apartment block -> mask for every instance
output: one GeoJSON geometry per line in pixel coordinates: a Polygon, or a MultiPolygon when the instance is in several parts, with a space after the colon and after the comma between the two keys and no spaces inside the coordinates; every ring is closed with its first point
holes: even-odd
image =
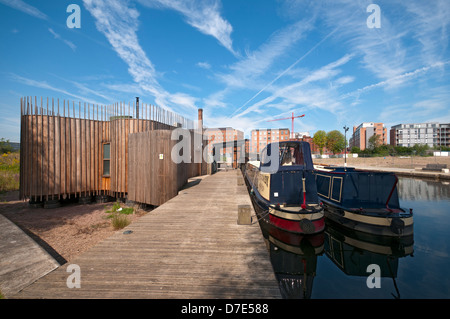
{"type": "MultiPolygon", "coordinates": [[[[207,136],[208,142],[208,154],[212,154],[213,144],[218,143],[229,142],[237,140],[244,140],[244,135],[243,131],[237,130],[230,127],[224,127],[222,128],[208,128],[204,130],[204,134],[207,136]]],[[[228,147],[223,149],[222,154],[230,154],[233,152],[232,147],[228,147]]]]}
{"type": "Polygon", "coordinates": [[[450,146],[450,123],[442,124],[436,122],[432,123],[423,123],[401,124],[396,125],[391,127],[390,132],[390,144],[394,146],[400,146],[411,147],[417,144],[423,145],[425,144],[431,147],[436,146],[450,146]]]}
{"type": "Polygon", "coordinates": [[[383,144],[387,144],[387,130],[383,123],[365,122],[353,127],[353,133],[349,141],[349,145],[350,149],[353,147],[357,147],[361,150],[366,149],[369,145],[369,140],[372,136],[376,135],[380,135],[379,141],[383,144]]]}
{"type": "Polygon", "coordinates": [[[249,141],[250,147],[250,154],[259,154],[268,143],[270,143],[282,141],[286,141],[290,139],[290,130],[287,128],[282,128],[278,129],[256,129],[251,131],[251,140],[249,141]]]}

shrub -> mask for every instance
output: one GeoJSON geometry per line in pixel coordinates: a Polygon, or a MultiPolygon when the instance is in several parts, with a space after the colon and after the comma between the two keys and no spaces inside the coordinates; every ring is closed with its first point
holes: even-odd
{"type": "Polygon", "coordinates": [[[127,217],[126,215],[119,214],[115,214],[112,218],[111,222],[114,229],[117,230],[121,229],[127,226],[131,223],[127,217]]]}
{"type": "Polygon", "coordinates": [[[8,191],[18,190],[19,188],[20,165],[19,161],[20,157],[19,153],[4,153],[0,155],[0,193],[8,191]]]}
{"type": "Polygon", "coordinates": [[[131,223],[128,219],[126,215],[133,214],[134,211],[133,208],[126,207],[124,208],[121,207],[120,202],[116,201],[118,202],[114,203],[111,209],[106,211],[108,214],[107,218],[110,218],[111,220],[112,225],[115,230],[121,229],[129,225],[131,223]]]}

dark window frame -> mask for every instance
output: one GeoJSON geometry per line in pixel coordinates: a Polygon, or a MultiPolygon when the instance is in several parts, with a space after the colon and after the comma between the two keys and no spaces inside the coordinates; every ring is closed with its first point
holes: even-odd
{"type": "Polygon", "coordinates": [[[111,144],[109,143],[103,143],[102,148],[103,161],[102,176],[105,177],[110,177],[110,173],[111,167],[110,165],[111,161],[111,144]],[[109,157],[105,157],[105,146],[108,146],[109,148],[109,157]],[[106,167],[105,164],[107,161],[108,165],[106,167]],[[107,172],[105,172],[105,168],[107,167],[107,172]]]}

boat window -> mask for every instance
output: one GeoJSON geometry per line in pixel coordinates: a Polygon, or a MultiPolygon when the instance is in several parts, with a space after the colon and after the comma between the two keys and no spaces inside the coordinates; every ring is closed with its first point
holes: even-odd
{"type": "Polygon", "coordinates": [[[304,165],[304,159],[302,149],[300,144],[296,144],[294,145],[285,145],[281,147],[280,148],[281,165],[283,166],[300,165],[304,165]]]}

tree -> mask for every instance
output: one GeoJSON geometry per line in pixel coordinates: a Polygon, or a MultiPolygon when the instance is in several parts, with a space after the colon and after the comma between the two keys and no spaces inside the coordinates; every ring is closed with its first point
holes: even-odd
{"type": "Polygon", "coordinates": [[[359,147],[354,146],[352,147],[350,152],[353,153],[360,153],[360,151],[361,151],[359,147]]]}
{"type": "Polygon", "coordinates": [[[375,134],[369,138],[368,145],[368,149],[371,149],[369,150],[374,151],[381,143],[380,139],[380,135],[376,134],[375,134]]]}
{"type": "Polygon", "coordinates": [[[0,141],[0,154],[6,153],[9,152],[13,152],[13,148],[10,144],[10,141],[3,138],[1,138],[0,141]]]}
{"type": "Polygon", "coordinates": [[[335,154],[340,152],[346,147],[345,138],[343,134],[337,130],[334,130],[329,132],[326,135],[326,147],[335,154]]]}
{"type": "Polygon", "coordinates": [[[318,146],[320,149],[320,153],[322,156],[323,151],[323,147],[325,147],[327,140],[327,136],[326,132],[322,130],[319,130],[314,134],[313,139],[314,144],[318,146]]]}

